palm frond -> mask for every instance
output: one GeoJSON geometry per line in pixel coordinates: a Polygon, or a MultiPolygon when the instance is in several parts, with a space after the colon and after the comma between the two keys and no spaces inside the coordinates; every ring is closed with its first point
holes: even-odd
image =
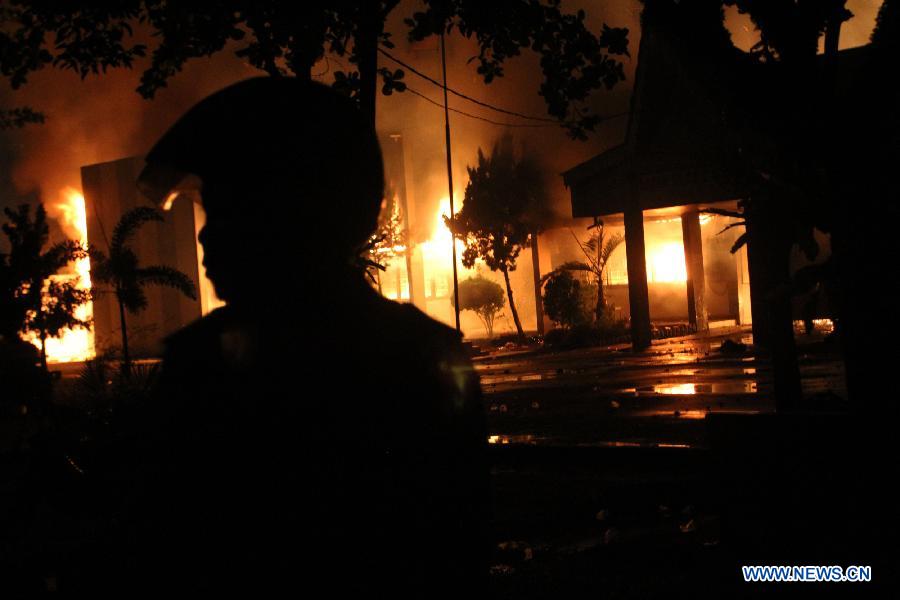
{"type": "Polygon", "coordinates": [[[136,273],[138,281],[143,284],[151,284],[174,288],[189,298],[193,299],[197,298],[195,283],[184,273],[174,268],[166,266],[156,265],[137,269],[136,273]]]}
{"type": "Polygon", "coordinates": [[[720,231],[719,230],[718,234],[721,234],[730,229],[736,227],[741,226],[745,226],[747,222],[743,220],[738,222],[729,224],[720,231]]]}
{"type": "Polygon", "coordinates": [[[605,266],[613,252],[624,242],[624,236],[621,234],[613,234],[606,242],[601,253],[600,261],[602,266],[605,266]]]}
{"type": "Polygon", "coordinates": [[[594,270],[591,265],[576,261],[567,261],[559,266],[555,269],[543,275],[540,280],[540,284],[542,285],[551,277],[563,271],[581,271],[594,273],[594,270]]]}
{"type": "Polygon", "coordinates": [[[99,249],[91,245],[88,250],[91,263],[91,276],[93,280],[109,283],[112,281],[112,274],[110,262],[108,256],[99,249]]]}
{"type": "Polygon", "coordinates": [[[141,287],[133,283],[126,285],[122,285],[116,288],[115,292],[118,299],[129,312],[135,314],[148,307],[148,301],[146,295],[141,287]]]}
{"type": "Polygon", "coordinates": [[[748,233],[744,231],[737,239],[734,243],[730,251],[733,254],[737,252],[740,248],[746,244],[749,238],[748,233]]]}
{"type": "Polygon", "coordinates": [[[569,229],[570,233],[578,244],[579,248],[585,256],[589,264],[594,268],[591,269],[599,267],[596,264],[596,258],[593,252],[586,248],[586,243],[580,241],[578,237],[574,233],[571,229],[569,229]]]}
{"type": "Polygon", "coordinates": [[[132,237],[140,226],[150,221],[163,222],[164,220],[163,214],[155,208],[146,206],[139,206],[125,213],[114,228],[110,244],[110,254],[115,255],[121,250],[130,237],[132,237]]]}
{"type": "Polygon", "coordinates": [[[740,212],[726,209],[716,208],[708,207],[710,208],[702,208],[697,212],[704,213],[713,214],[721,216],[736,218],[743,218],[745,215],[740,212]]]}

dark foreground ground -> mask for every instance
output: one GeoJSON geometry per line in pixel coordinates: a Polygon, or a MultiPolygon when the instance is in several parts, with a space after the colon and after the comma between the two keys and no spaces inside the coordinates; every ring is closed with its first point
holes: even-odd
{"type": "MultiPolygon", "coordinates": [[[[856,425],[845,410],[843,373],[837,347],[819,334],[799,337],[805,402],[796,415],[773,415],[769,370],[766,357],[755,353],[747,330],[734,329],[711,336],[658,341],[647,352],[633,353],[626,346],[549,352],[534,348],[490,354],[476,359],[489,416],[494,490],[494,550],[490,578],[492,598],[728,598],[797,591],[858,596],[877,589],[873,584],[744,584],[740,571],[741,564],[872,565],[876,583],[894,571],[887,557],[895,556],[877,545],[871,515],[882,512],[891,497],[872,483],[885,477],[855,433],[856,425]]],[[[0,512],[24,515],[22,522],[4,520],[4,541],[0,549],[4,577],[42,579],[47,588],[57,586],[54,561],[63,564],[100,522],[87,518],[73,520],[60,513],[54,489],[45,489],[33,504],[15,506],[28,466],[0,451],[0,512]],[[40,548],[26,543],[41,539],[40,548]]],[[[78,480],[82,475],[74,460],[60,478],[78,480]]],[[[64,388],[76,379],[78,372],[68,367],[59,386],[64,388]]],[[[5,441],[28,432],[3,431],[5,441]]]]}
{"type": "Polygon", "coordinates": [[[562,597],[633,598],[662,597],[750,597],[781,592],[852,593],[875,592],[875,586],[864,584],[782,584],[744,584],[739,567],[743,564],[870,564],[887,555],[874,549],[861,513],[874,508],[863,488],[871,475],[859,466],[866,453],[853,444],[846,413],[843,371],[836,345],[821,334],[798,337],[805,400],[799,413],[788,417],[773,415],[770,368],[765,356],[754,353],[748,330],[732,329],[708,337],[695,336],[657,342],[647,352],[633,353],[626,346],[551,353],[534,350],[494,354],[476,359],[489,412],[494,468],[497,548],[490,582],[495,596],[513,598],[562,597]]]}

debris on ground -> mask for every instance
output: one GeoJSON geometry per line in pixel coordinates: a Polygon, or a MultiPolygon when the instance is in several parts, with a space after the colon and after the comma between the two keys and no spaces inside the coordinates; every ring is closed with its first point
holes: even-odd
{"type": "Polygon", "coordinates": [[[722,342],[722,343],[719,349],[723,354],[742,354],[746,352],[748,348],[746,344],[727,339],[722,342]]]}

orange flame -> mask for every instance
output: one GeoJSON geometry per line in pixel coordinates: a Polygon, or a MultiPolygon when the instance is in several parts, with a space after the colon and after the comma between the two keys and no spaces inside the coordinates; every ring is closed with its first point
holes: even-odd
{"type": "Polygon", "coordinates": [[[682,244],[674,242],[648,245],[647,254],[647,266],[648,282],[660,283],[665,282],[670,283],[685,282],[687,278],[684,251],[682,244]]]}
{"type": "MultiPolygon", "coordinates": [[[[55,218],[68,236],[86,246],[88,242],[85,200],[81,192],[74,188],[68,187],[60,191],[61,200],[47,205],[48,216],[55,218]]],[[[46,339],[47,360],[51,363],[77,362],[92,359],[95,355],[93,330],[83,329],[66,329],[61,336],[46,339]]],[[[74,274],[62,274],[54,275],[50,278],[57,281],[68,281],[77,280],[77,287],[84,290],[91,289],[90,262],[87,257],[75,262],[74,274]]],[[[89,301],[76,309],[76,315],[79,319],[88,320],[93,316],[93,305],[89,301]]],[[[30,334],[24,338],[40,348],[40,340],[36,334],[30,334]]]]}

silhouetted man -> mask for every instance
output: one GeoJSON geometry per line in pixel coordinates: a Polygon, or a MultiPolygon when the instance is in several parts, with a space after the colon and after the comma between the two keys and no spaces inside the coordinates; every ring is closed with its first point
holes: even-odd
{"type": "Polygon", "coordinates": [[[358,247],[374,232],[383,194],[383,166],[374,127],[350,100],[321,85],[291,78],[259,78],[238,83],[205,99],[183,116],[150,151],[139,185],[157,201],[191,190],[199,195],[208,220],[199,235],[209,278],[226,304],[167,340],[159,398],[150,421],[145,480],[133,538],[140,549],[133,561],[147,584],[215,588],[253,587],[427,595],[474,588],[485,575],[488,474],[484,456],[486,435],[478,382],[456,332],[428,318],[412,306],[389,302],[373,292],[357,262],[358,247]]]}

